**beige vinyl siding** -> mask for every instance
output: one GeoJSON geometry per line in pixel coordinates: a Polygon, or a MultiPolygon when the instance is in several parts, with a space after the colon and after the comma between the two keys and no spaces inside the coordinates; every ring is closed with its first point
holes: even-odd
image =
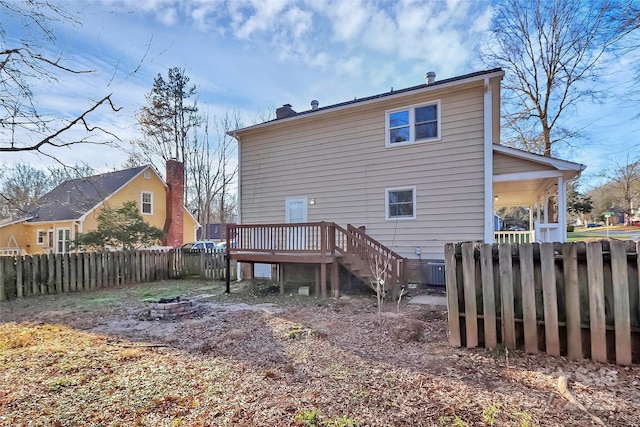
{"type": "Polygon", "coordinates": [[[324,114],[304,117],[240,134],[241,164],[241,218],[243,223],[281,223],[285,221],[285,198],[300,196],[316,199],[316,204],[308,206],[308,221],[334,221],[339,224],[365,225],[367,233],[407,257],[415,257],[415,248],[420,247],[424,259],[443,257],[443,243],[451,241],[481,240],[483,236],[484,189],[483,184],[483,85],[479,83],[474,87],[463,91],[425,95],[408,95],[402,99],[387,100],[324,114]],[[436,100],[441,102],[441,140],[386,148],[385,143],[385,110],[436,100]],[[416,220],[385,221],[385,188],[416,186],[416,220]]]}
{"type": "Polygon", "coordinates": [[[527,160],[505,155],[501,153],[493,153],[493,159],[494,165],[493,170],[494,170],[493,174],[496,175],[511,173],[516,173],[540,171],[544,171],[554,169],[549,166],[527,160]]]}

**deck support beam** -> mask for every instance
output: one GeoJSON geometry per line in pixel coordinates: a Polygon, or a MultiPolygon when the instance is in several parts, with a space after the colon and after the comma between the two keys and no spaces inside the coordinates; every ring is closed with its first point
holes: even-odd
{"type": "Polygon", "coordinates": [[[339,263],[337,259],[334,259],[332,263],[331,272],[331,284],[332,296],[336,299],[340,297],[339,286],[339,263]]]}
{"type": "Polygon", "coordinates": [[[320,276],[321,292],[322,298],[326,298],[327,296],[327,264],[325,263],[321,263],[320,266],[320,276]]]}

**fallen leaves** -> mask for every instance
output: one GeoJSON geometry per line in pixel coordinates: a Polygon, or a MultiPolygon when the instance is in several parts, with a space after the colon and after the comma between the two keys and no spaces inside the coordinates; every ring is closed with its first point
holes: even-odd
{"type": "Polygon", "coordinates": [[[447,346],[446,313],[429,311],[418,306],[401,305],[399,314],[391,303],[381,329],[375,321],[375,308],[368,297],[353,298],[347,302],[293,305],[290,298],[274,297],[270,306],[222,301],[216,298],[201,302],[201,315],[175,322],[142,320],[135,317],[142,304],[127,300],[115,305],[87,310],[55,310],[60,301],[53,297],[29,298],[29,306],[18,301],[2,306],[0,332],[0,420],[1,426],[79,426],[256,426],[330,425],[341,426],[558,425],[567,426],[593,425],[593,418],[560,398],[556,388],[560,375],[570,376],[573,395],[590,411],[610,426],[635,425],[640,417],[639,367],[620,368],[584,361],[572,363],[560,358],[510,352],[508,368],[503,355],[478,349],[458,349],[447,346]]]}

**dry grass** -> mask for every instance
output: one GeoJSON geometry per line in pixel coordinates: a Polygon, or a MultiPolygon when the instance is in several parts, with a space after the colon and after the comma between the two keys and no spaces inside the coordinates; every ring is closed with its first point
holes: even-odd
{"type": "Polygon", "coordinates": [[[609,426],[639,425],[640,367],[625,368],[588,362],[570,363],[561,358],[510,353],[507,367],[503,355],[482,350],[453,349],[447,345],[445,314],[410,305],[401,305],[399,315],[390,303],[383,328],[379,329],[371,297],[360,297],[336,304],[278,295],[267,300],[277,305],[248,304],[256,295],[238,292],[230,298],[220,295],[218,285],[204,289],[174,289],[173,293],[200,295],[202,310],[198,316],[174,322],[140,320],[137,314],[150,294],[170,294],[173,283],[132,290],[99,291],[94,294],[40,297],[0,304],[0,426],[286,426],[291,425],[376,426],[555,426],[592,426],[592,419],[560,396],[555,389],[559,375],[570,376],[575,397],[609,426]],[[105,304],[95,304],[96,298],[104,298],[105,304]]]}

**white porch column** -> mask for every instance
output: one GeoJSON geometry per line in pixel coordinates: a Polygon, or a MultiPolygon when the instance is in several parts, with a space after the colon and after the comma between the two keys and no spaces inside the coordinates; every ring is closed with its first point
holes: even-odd
{"type": "Polygon", "coordinates": [[[566,191],[566,183],[562,177],[558,177],[558,219],[559,235],[561,239],[561,242],[565,242],[567,239],[567,227],[566,220],[567,214],[566,191]]]}
{"type": "Polygon", "coordinates": [[[483,100],[484,124],[484,196],[484,243],[494,243],[494,206],[493,183],[493,124],[492,91],[489,79],[485,77],[484,82],[484,96],[483,100]]]}
{"type": "Polygon", "coordinates": [[[543,203],[544,203],[543,215],[543,219],[542,223],[547,224],[549,223],[548,212],[548,206],[549,198],[548,193],[545,193],[544,195],[544,199],[543,203]]]}

